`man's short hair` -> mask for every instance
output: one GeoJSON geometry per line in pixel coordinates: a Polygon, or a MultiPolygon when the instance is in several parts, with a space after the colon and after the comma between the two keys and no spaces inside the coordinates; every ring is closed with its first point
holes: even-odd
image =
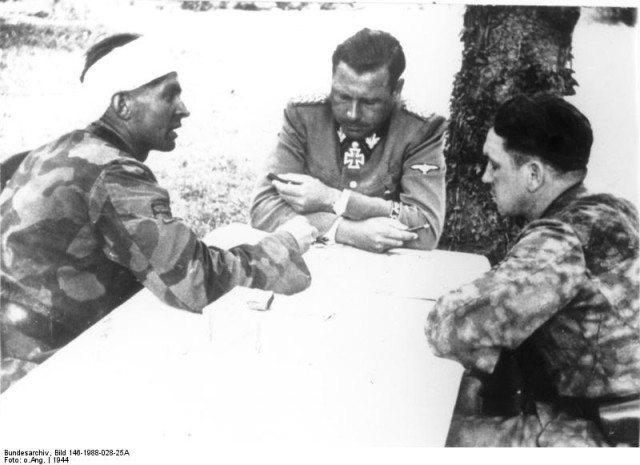
{"type": "MultiPolygon", "coordinates": [[[[495,115],[493,128],[496,134],[505,140],[505,149],[516,154],[528,156],[537,156],[561,173],[585,169],[588,164],[593,137],[590,121],[572,105],[561,98],[550,94],[539,94],[534,96],[517,95],[502,104],[495,115]]],[[[517,162],[520,157],[515,157],[517,162]]]]}
{"type": "Polygon", "coordinates": [[[339,63],[343,62],[360,74],[375,71],[386,65],[389,73],[389,86],[393,88],[404,71],[406,65],[404,52],[398,40],[387,32],[365,28],[343,42],[335,50],[332,57],[333,71],[335,71],[339,63]]]}
{"type": "Polygon", "coordinates": [[[87,51],[85,57],[85,62],[84,67],[80,76],[80,81],[84,83],[84,78],[88,70],[99,60],[104,57],[116,48],[123,46],[141,37],[140,34],[128,33],[121,33],[113,35],[101,40],[90,47],[87,51]]]}

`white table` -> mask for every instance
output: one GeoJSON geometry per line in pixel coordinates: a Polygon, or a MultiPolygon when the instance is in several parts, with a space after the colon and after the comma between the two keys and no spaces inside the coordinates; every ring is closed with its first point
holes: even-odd
{"type": "MultiPolygon", "coordinates": [[[[270,310],[262,312],[246,308],[246,289],[238,288],[205,309],[204,316],[168,308],[144,289],[0,396],[0,437],[4,447],[43,448],[129,448],[134,451],[162,450],[175,444],[208,447],[249,444],[292,446],[443,446],[462,374],[461,365],[431,356],[424,334],[425,319],[435,299],[443,292],[476,277],[489,267],[484,257],[442,251],[424,252],[397,250],[384,255],[371,254],[343,246],[312,248],[305,257],[314,278],[309,290],[293,296],[276,295],[270,310]]],[[[259,237],[246,226],[235,225],[217,230],[207,241],[224,246],[259,237]]]]}

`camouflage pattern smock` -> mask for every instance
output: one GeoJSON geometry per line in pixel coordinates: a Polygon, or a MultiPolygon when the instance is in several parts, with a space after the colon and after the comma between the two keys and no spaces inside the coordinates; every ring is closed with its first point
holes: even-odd
{"type": "MultiPolygon", "coordinates": [[[[638,239],[638,218],[636,208],[629,202],[606,194],[590,195],[581,183],[558,197],[541,217],[526,226],[503,261],[480,278],[440,298],[429,314],[425,330],[429,344],[436,355],[459,361],[466,367],[489,373],[493,370],[502,349],[514,349],[527,340],[539,354],[544,365],[538,369],[549,381],[558,396],[584,399],[617,398],[640,393],[640,347],[638,239]]],[[[566,431],[566,444],[575,440],[593,444],[590,431],[581,427],[572,430],[570,421],[554,421],[547,407],[539,406],[539,419],[528,425],[523,417],[515,420],[525,427],[517,433],[514,424],[504,423],[505,428],[496,427],[491,433],[497,442],[501,432],[506,433],[505,446],[511,440],[534,445],[563,440],[557,429],[566,431]]]]}
{"type": "Polygon", "coordinates": [[[196,312],[237,285],[261,288],[289,294],[303,290],[310,284],[310,276],[294,237],[286,232],[276,232],[254,245],[242,245],[226,251],[205,245],[181,220],[172,216],[169,196],[146,165],[134,158],[124,143],[116,134],[97,121],[85,130],[74,131],[29,154],[0,196],[2,266],[1,270],[3,375],[7,376],[20,361],[38,362],[99,320],[144,285],[164,302],[172,306],[196,312]]]}

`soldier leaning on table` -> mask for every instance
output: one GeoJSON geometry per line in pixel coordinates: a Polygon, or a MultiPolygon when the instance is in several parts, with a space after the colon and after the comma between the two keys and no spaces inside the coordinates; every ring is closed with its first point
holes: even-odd
{"type": "Polygon", "coordinates": [[[589,120],[574,107],[558,97],[544,95],[533,97],[518,96],[501,105],[483,148],[488,162],[482,181],[489,183],[500,214],[524,217],[528,222],[503,261],[482,277],[440,298],[429,314],[426,330],[428,340],[436,355],[456,360],[482,376],[510,365],[519,367],[521,379],[518,408],[506,414],[493,407],[483,409],[484,415],[454,415],[447,444],[453,446],[581,446],[638,445],[638,419],[640,415],[640,349],[638,231],[638,212],[631,203],[608,194],[590,194],[583,185],[593,138],[589,120]]]}
{"type": "Polygon", "coordinates": [[[129,34],[119,34],[103,40],[89,50],[81,79],[87,88],[87,98],[95,99],[101,111],[108,106],[102,117],[85,129],[74,131],[29,153],[0,195],[1,243],[2,390],[111,311],[144,285],[168,305],[196,312],[235,286],[241,285],[291,293],[303,290],[310,284],[310,276],[302,257],[317,231],[302,219],[287,223],[255,245],[242,245],[226,251],[205,245],[180,219],[173,217],[168,192],[159,186],[154,175],[144,163],[150,150],[170,151],[175,148],[176,130],[189,113],[181,99],[181,89],[175,69],[166,59],[166,49],[147,37],[129,34]]]}
{"type": "Polygon", "coordinates": [[[383,252],[393,247],[432,249],[436,246],[442,230],[445,206],[445,165],[442,150],[445,119],[435,115],[425,116],[409,110],[399,99],[404,82],[401,76],[405,67],[405,56],[398,40],[386,32],[363,29],[337,47],[332,58],[333,72],[330,96],[292,101],[285,109],[283,126],[277,146],[267,161],[264,175],[259,179],[251,209],[252,226],[271,232],[285,221],[298,215],[304,215],[328,241],[333,241],[376,252],[383,252]],[[274,173],[295,184],[268,179],[268,173],[274,173]],[[407,227],[424,226],[417,234],[406,231],[407,227]]]}

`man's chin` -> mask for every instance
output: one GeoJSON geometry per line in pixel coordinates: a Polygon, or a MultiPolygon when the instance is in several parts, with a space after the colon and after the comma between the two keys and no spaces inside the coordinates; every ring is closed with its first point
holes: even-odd
{"type": "Polygon", "coordinates": [[[366,137],[370,131],[366,130],[351,130],[343,128],[343,131],[346,136],[351,139],[362,139],[366,137]]]}
{"type": "Polygon", "coordinates": [[[499,206],[501,205],[496,204],[496,208],[499,214],[503,217],[511,217],[515,216],[515,214],[512,210],[511,208],[503,207],[499,206]]]}
{"type": "Polygon", "coordinates": [[[163,147],[157,147],[153,149],[157,152],[172,152],[176,147],[176,143],[174,142],[168,142],[165,144],[161,146],[163,147]]]}
{"type": "Polygon", "coordinates": [[[172,140],[167,140],[161,147],[156,149],[157,151],[164,152],[169,152],[174,150],[176,146],[176,142],[175,139],[170,139],[172,140]]]}

